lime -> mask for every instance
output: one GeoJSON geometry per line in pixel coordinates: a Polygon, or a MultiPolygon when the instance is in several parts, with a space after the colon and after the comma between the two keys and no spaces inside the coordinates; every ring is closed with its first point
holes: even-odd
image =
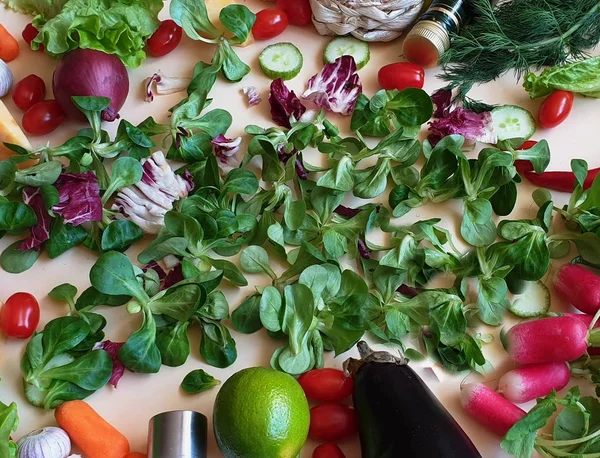
{"type": "Polygon", "coordinates": [[[310,416],[308,402],[301,387],[292,376],[266,367],[247,368],[235,374],[224,383],[216,398],[213,415],[214,432],[219,447],[225,458],[295,458],[299,453],[308,435],[310,416]]]}

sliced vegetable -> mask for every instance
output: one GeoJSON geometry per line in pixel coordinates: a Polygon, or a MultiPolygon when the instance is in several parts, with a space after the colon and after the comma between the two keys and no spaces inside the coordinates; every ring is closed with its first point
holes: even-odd
{"type": "Polygon", "coordinates": [[[55,427],[46,427],[41,429],[35,430],[24,436],[17,442],[18,453],[16,458],[67,458],[71,451],[71,442],[69,436],[63,429],[55,427]]]}
{"type": "Polygon", "coordinates": [[[542,103],[539,110],[538,117],[539,125],[544,128],[552,128],[556,127],[566,120],[572,110],[574,99],[573,92],[558,90],[549,95],[542,103]]]}
{"type": "Polygon", "coordinates": [[[16,40],[1,23],[0,26],[0,59],[6,62],[10,62],[16,58],[19,54],[19,46],[16,40]]]}
{"type": "Polygon", "coordinates": [[[18,292],[9,297],[0,310],[0,328],[7,337],[27,339],[35,332],[40,320],[40,308],[38,303],[34,296],[28,293],[22,292],[18,292]]]}
{"type": "Polygon", "coordinates": [[[263,50],[259,56],[259,63],[266,76],[275,80],[280,78],[284,80],[292,79],[300,73],[303,63],[303,56],[297,47],[291,43],[280,43],[268,46],[263,50]]]}
{"type": "Polygon", "coordinates": [[[546,285],[541,281],[537,281],[535,282],[527,282],[524,290],[516,296],[509,308],[512,313],[519,317],[528,318],[542,316],[546,314],[550,307],[551,298],[550,293],[546,285]]]}
{"type": "Polygon", "coordinates": [[[59,62],[53,74],[53,92],[57,101],[67,115],[76,119],[83,119],[83,113],[73,104],[72,96],[87,96],[106,97],[111,100],[109,106],[102,110],[102,120],[107,121],[113,121],[119,118],[118,112],[124,104],[129,91],[129,80],[127,71],[122,62],[114,55],[91,49],[79,49],[70,53],[59,62]]]}
{"type": "Polygon", "coordinates": [[[471,384],[461,385],[461,403],[466,412],[479,423],[501,436],[504,436],[509,429],[526,414],[523,410],[516,406],[484,384],[479,383],[471,384]]]}
{"type": "Polygon", "coordinates": [[[181,40],[183,32],[183,29],[172,20],[168,19],[161,22],[161,23],[157,30],[151,36],[146,43],[147,48],[150,54],[155,57],[161,57],[170,53],[177,47],[181,40]]]}
{"type": "Polygon", "coordinates": [[[561,298],[565,300],[583,313],[593,315],[600,309],[600,277],[588,269],[578,264],[565,264],[557,273],[554,280],[554,288],[561,298]]]}
{"type": "Polygon", "coordinates": [[[370,61],[370,52],[368,43],[362,41],[350,36],[348,36],[335,38],[326,45],[323,56],[325,64],[332,64],[339,58],[342,56],[352,56],[356,64],[358,70],[364,67],[370,61]]]}
{"type": "Polygon", "coordinates": [[[357,426],[356,415],[353,408],[346,404],[329,402],[318,405],[310,409],[310,422],[309,437],[314,440],[336,442],[352,437],[357,434],[357,426]]]}
{"type": "Polygon", "coordinates": [[[400,62],[386,65],[379,70],[378,75],[378,80],[379,84],[382,88],[387,90],[396,89],[401,91],[407,88],[423,88],[425,76],[425,72],[422,66],[408,62],[400,62]]]}
{"type": "Polygon", "coordinates": [[[26,111],[34,105],[44,100],[46,95],[46,88],[45,83],[38,75],[31,74],[19,81],[15,86],[11,97],[16,106],[21,110],[26,111]]]}
{"type": "Polygon", "coordinates": [[[265,40],[273,38],[283,33],[289,24],[288,15],[282,10],[275,8],[270,8],[259,11],[256,15],[256,20],[252,28],[252,34],[256,40],[265,40]]]}
{"type": "Polygon", "coordinates": [[[66,431],[73,442],[84,454],[88,458],[121,458],[130,452],[130,446],[127,438],[105,420],[90,406],[83,401],[76,400],[64,403],[56,409],[54,415],[60,427],[66,431]]]}
{"type": "Polygon", "coordinates": [[[550,394],[553,390],[560,391],[568,384],[571,376],[568,363],[562,362],[556,362],[554,363],[547,363],[527,365],[510,371],[503,375],[499,381],[498,392],[511,402],[518,403],[524,403],[550,394]]]}
{"type": "Polygon", "coordinates": [[[559,316],[533,320],[515,325],[507,333],[502,336],[502,342],[511,359],[521,364],[527,364],[571,361],[577,359],[583,355],[587,348],[587,328],[583,322],[574,318],[566,316],[559,316]]]}
{"type": "Polygon", "coordinates": [[[31,135],[46,135],[54,131],[63,123],[66,118],[66,114],[56,100],[50,99],[37,103],[27,110],[23,116],[22,125],[24,130],[31,135]]]}
{"type": "Polygon", "coordinates": [[[351,395],[353,391],[353,379],[345,375],[341,370],[326,368],[324,369],[315,369],[303,374],[298,378],[298,382],[302,387],[308,399],[321,402],[336,402],[341,401],[351,395]]]}
{"type": "Polygon", "coordinates": [[[353,399],[358,421],[361,446],[362,458],[394,458],[402,456],[425,458],[482,458],[469,438],[413,370],[408,366],[406,358],[399,358],[386,352],[372,352],[366,343],[362,341],[357,344],[362,360],[348,359],[344,365],[355,381],[353,399]]]}
{"type": "Polygon", "coordinates": [[[535,121],[530,112],[518,106],[510,105],[506,105],[497,107],[492,110],[492,118],[495,130],[499,141],[516,138],[520,139],[527,140],[535,133],[536,129],[535,121]]]}

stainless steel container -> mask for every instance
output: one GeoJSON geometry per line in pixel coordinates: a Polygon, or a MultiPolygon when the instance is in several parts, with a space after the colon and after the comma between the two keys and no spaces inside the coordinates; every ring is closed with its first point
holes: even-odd
{"type": "Polygon", "coordinates": [[[149,422],[148,445],[147,454],[148,458],[207,458],[207,418],[198,412],[190,411],[169,411],[154,416],[149,422]]]}

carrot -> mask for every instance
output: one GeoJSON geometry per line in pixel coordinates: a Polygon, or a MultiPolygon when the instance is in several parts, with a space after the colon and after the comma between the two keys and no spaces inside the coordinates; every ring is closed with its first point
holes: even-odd
{"type": "Polygon", "coordinates": [[[60,427],[66,431],[71,439],[81,450],[87,458],[122,458],[130,452],[130,446],[127,438],[108,423],[90,406],[82,401],[77,400],[65,402],[55,410],[55,417],[60,427]]]}
{"type": "Polygon", "coordinates": [[[6,62],[9,62],[13,60],[18,56],[19,52],[19,47],[18,43],[14,37],[10,34],[2,24],[0,24],[0,59],[6,62]]]}
{"type": "Polygon", "coordinates": [[[147,455],[143,453],[137,452],[132,452],[122,457],[125,458],[147,458],[147,455]]]}

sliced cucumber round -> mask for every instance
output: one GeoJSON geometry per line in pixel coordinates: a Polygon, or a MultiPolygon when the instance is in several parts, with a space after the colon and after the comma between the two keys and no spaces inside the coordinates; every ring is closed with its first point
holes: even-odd
{"type": "Polygon", "coordinates": [[[291,43],[286,42],[269,45],[263,50],[259,56],[259,62],[262,70],[266,76],[272,79],[276,79],[281,78],[285,80],[292,79],[300,73],[303,63],[303,56],[297,47],[291,43]]]}
{"type": "Polygon", "coordinates": [[[540,281],[535,281],[533,282],[529,282],[523,293],[516,296],[509,308],[512,313],[519,317],[527,318],[532,317],[537,317],[546,315],[550,307],[550,293],[546,285],[540,281]]]}
{"type": "Polygon", "coordinates": [[[338,37],[328,43],[324,51],[324,63],[334,63],[340,56],[349,55],[353,57],[357,66],[357,70],[362,68],[370,61],[370,52],[368,44],[353,37],[338,37]]]}
{"type": "Polygon", "coordinates": [[[495,130],[499,141],[516,138],[526,140],[533,136],[536,130],[536,125],[535,120],[529,111],[518,106],[510,105],[505,105],[493,109],[491,113],[495,130]]]}

